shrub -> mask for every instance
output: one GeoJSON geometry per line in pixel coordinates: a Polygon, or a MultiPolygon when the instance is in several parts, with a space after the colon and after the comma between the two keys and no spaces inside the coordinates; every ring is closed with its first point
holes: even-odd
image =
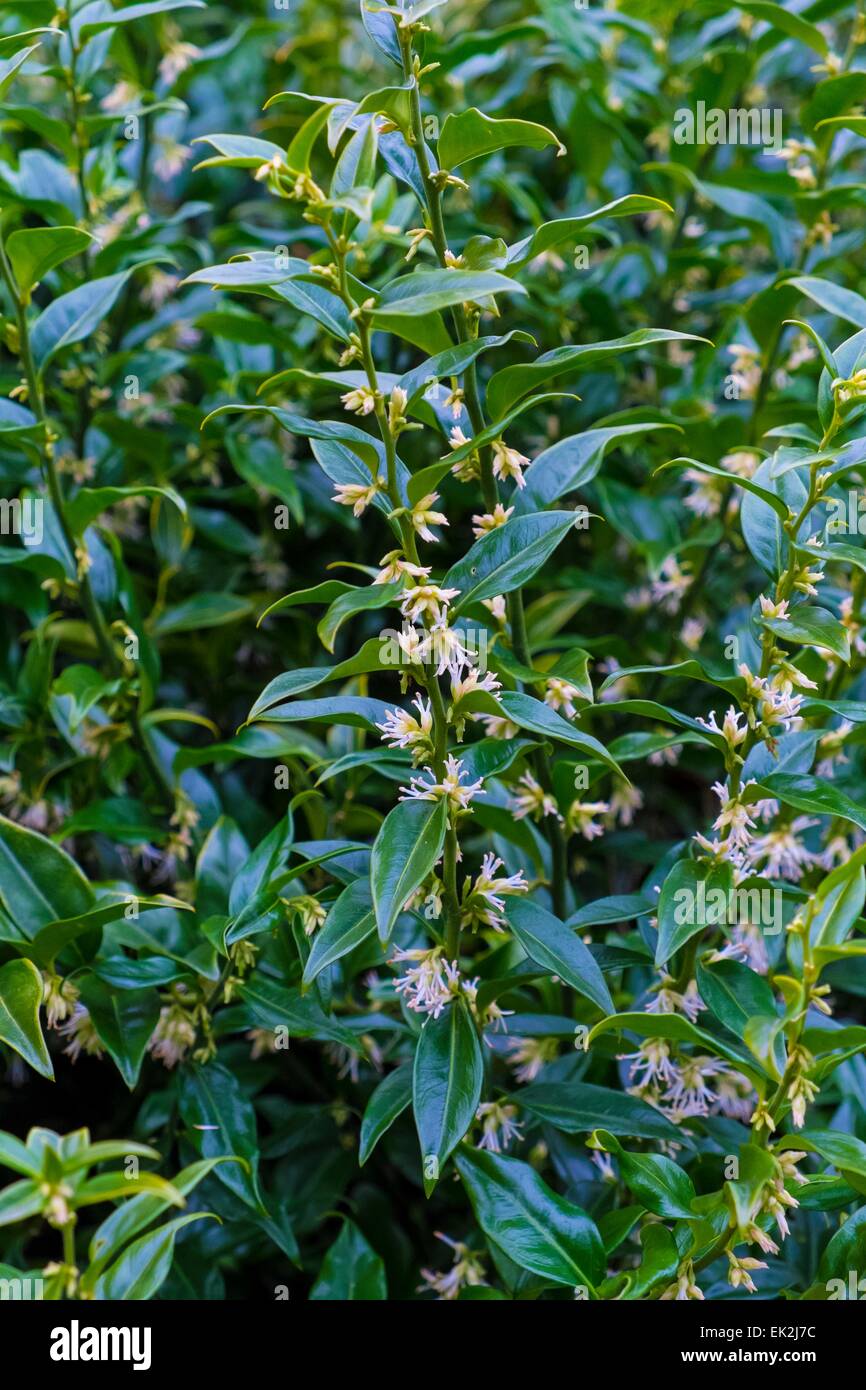
{"type": "Polygon", "coordinates": [[[3,817],[0,821],[0,1026],[8,1116],[0,1162],[19,1176],[0,1196],[7,1278],[43,1278],[48,1297],[585,1298],[843,1298],[860,1267],[866,1152],[862,1072],[865,860],[862,418],[866,401],[866,301],[859,295],[863,16],[845,5],[609,9],[557,3],[309,5],[268,20],[187,0],[8,5],[0,33],[3,338],[3,597],[12,618],[2,653],[3,817]],[[94,1229],[86,1207],[115,1203],[94,1229]]]}

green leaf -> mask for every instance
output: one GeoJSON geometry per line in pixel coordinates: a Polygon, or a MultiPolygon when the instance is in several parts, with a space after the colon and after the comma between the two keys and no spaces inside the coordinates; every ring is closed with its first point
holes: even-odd
{"type": "Polygon", "coordinates": [[[683,1134],[660,1110],[637,1097],[623,1094],[608,1087],[571,1081],[567,1082],[537,1082],[521,1087],[513,1098],[524,1110],[553,1127],[567,1133],[589,1133],[601,1127],[615,1135],[671,1141],[682,1143],[683,1134]]]}
{"type": "Polygon", "coordinates": [[[591,1298],[605,1273],[605,1253],[597,1227],[582,1208],[555,1193],[528,1163],[463,1146],[455,1156],[455,1162],[469,1196],[475,1216],[484,1233],[522,1269],[552,1283],[585,1287],[591,1298]]]}
{"type": "Polygon", "coordinates": [[[691,1205],[696,1199],[696,1192],[688,1175],[672,1160],[660,1155],[634,1153],[624,1150],[615,1137],[608,1131],[599,1130],[595,1138],[607,1152],[614,1154],[618,1162],[622,1179],[640,1203],[649,1211],[665,1219],[697,1219],[691,1205]]]}
{"type": "Polygon", "coordinates": [[[596,222],[657,211],[672,213],[671,205],[659,199],[642,195],[629,194],[618,198],[589,213],[544,223],[530,236],[509,248],[508,257],[509,264],[519,267],[543,253],[567,242],[573,243],[578,232],[596,222]]]}
{"type": "Polygon", "coordinates": [[[383,292],[372,315],[374,324],[382,320],[424,316],[459,304],[487,299],[497,294],[526,294],[525,289],[517,282],[497,272],[478,272],[451,269],[434,271],[419,271],[392,281],[383,292]]]}
{"type": "Polygon", "coordinates": [[[4,97],[16,74],[39,45],[37,44],[20,51],[6,61],[0,60],[0,98],[4,97]]]}
{"type": "Polygon", "coordinates": [[[595,477],[601,468],[606,454],[623,440],[633,436],[645,436],[660,430],[679,429],[677,425],[655,422],[623,425],[608,428],[592,429],[559,440],[536,456],[524,474],[525,488],[516,497],[518,513],[530,510],[539,510],[558,500],[566,494],[583,487],[595,477]]]}
{"type": "Polygon", "coordinates": [[[95,894],[74,860],[68,854],[39,833],[0,816],[0,898],[6,911],[29,938],[48,923],[88,913],[95,903],[95,894]]]}
{"type": "Polygon", "coordinates": [[[496,119],[489,117],[473,106],[457,114],[449,114],[443,123],[437,146],[438,159],[442,168],[451,170],[464,163],[509,147],[518,146],[539,149],[552,145],[557,147],[557,154],[565,154],[565,149],[554,133],[544,126],[531,122],[513,119],[496,119]]]}
{"type": "Polygon", "coordinates": [[[825,780],[805,774],[771,773],[763,777],[760,783],[745,789],[744,799],[750,802],[767,797],[775,798],[798,810],[814,814],[839,816],[850,821],[866,831],[866,806],[860,804],[825,780]]]}
{"type": "Polygon", "coordinates": [[[646,328],[637,330],[622,338],[588,345],[569,345],[557,348],[540,356],[533,361],[506,367],[494,374],[487,387],[487,405],[490,413],[495,420],[505,416],[517,401],[544,384],[573,370],[591,367],[607,361],[617,361],[625,352],[672,341],[690,341],[707,343],[706,339],[671,330],[646,328]]]}
{"type": "Polygon", "coordinates": [[[328,652],[333,653],[337,635],[344,622],[359,612],[375,611],[384,607],[397,607],[405,593],[404,584],[397,583],[372,584],[366,588],[351,589],[336,598],[320,621],[317,630],[320,639],[328,652]]]}
{"type": "Polygon", "coordinates": [[[74,535],[81,536],[90,524],[104,511],[117,502],[133,497],[148,497],[170,501],[186,522],[188,514],[186,504],[180,495],[172,488],[164,486],[141,485],[119,487],[80,488],[73,499],[66,504],[66,518],[74,535]]]}
{"type": "Polygon", "coordinates": [[[83,251],[94,239],[90,233],[73,226],[18,229],[10,234],[6,242],[6,250],[13,268],[17,283],[24,297],[28,299],[31,291],[51,270],[71,257],[83,251]]]}
{"type": "Polygon", "coordinates": [[[384,1264],[352,1221],[346,1219],[337,1239],[327,1252],[309,1296],[310,1301],[379,1301],[387,1299],[387,1284],[384,1264]]]}
{"type": "Polygon", "coordinates": [[[833,1278],[842,1279],[847,1287],[852,1269],[859,1276],[866,1267],[866,1204],[854,1212],[832,1236],[823,1250],[817,1272],[817,1281],[826,1285],[833,1278]]]}
{"type": "Polygon", "coordinates": [[[155,990],[128,991],[116,991],[94,976],[90,976],[81,982],[81,999],[88,1009],[96,1032],[117,1067],[130,1091],[136,1086],[147,1047],[160,1014],[160,1000],[155,990]]]}
{"type": "MultiPolygon", "coordinates": [[[[90,1286],[106,1266],[112,1261],[126,1243],[164,1212],[171,1203],[166,1195],[156,1193],[143,1193],[133,1197],[115,1209],[104,1219],[91,1238],[88,1249],[89,1264],[84,1276],[90,1286]]],[[[220,1163],[237,1161],[229,1158],[215,1158],[193,1162],[175,1176],[170,1186],[184,1198],[220,1163]]]]}
{"type": "Polygon", "coordinates": [[[733,886],[732,871],[729,864],[684,860],[675,865],[663,883],[658,906],[658,936],[654,963],[661,967],[689,940],[708,926],[727,922],[729,918],[729,895],[733,886]]]}
{"type": "Polygon", "coordinates": [[[237,1077],[216,1061],[202,1067],[194,1066],[185,1068],[181,1075],[178,1093],[180,1115],[187,1128],[188,1137],[203,1158],[232,1156],[244,1160],[244,1164],[221,1164],[216,1171],[221,1182],[250,1207],[262,1213],[266,1211],[259,1181],[259,1146],[255,1113],[252,1103],[246,1096],[237,1077]]]}
{"type": "Polygon", "coordinates": [[[170,1273],[174,1252],[175,1239],[178,1231],[195,1222],[209,1219],[218,1220],[212,1213],[190,1213],[174,1219],[156,1230],[141,1237],[132,1243],[112,1266],[96,1281],[94,1297],[101,1300],[147,1300],[155,1296],[170,1273]]]}
{"type": "Polygon", "coordinates": [[[311,1037],[359,1050],[358,1037],[338,1019],[327,1016],[312,998],[302,996],[300,988],[289,989],[270,979],[260,971],[256,971],[238,987],[238,996],[250,1009],[259,1025],[263,1027],[284,1029],[287,1036],[311,1037]]]}
{"type": "Polygon", "coordinates": [[[309,986],[321,971],[331,965],[366,940],[376,929],[376,920],[371,904],[370,884],[365,880],[358,880],[347,887],[332,906],[323,925],[315,934],[303,974],[303,986],[309,986]]]}
{"type": "Polygon", "coordinates": [[[28,1219],[41,1211],[45,1200],[40,1184],[27,1180],[23,1180],[11,1184],[0,1191],[0,1227],[28,1219]]]}
{"type": "Polygon", "coordinates": [[[522,586],[537,573],[575,524],[576,518],[574,512],[550,511],[513,518],[477,539],[465,556],[450,569],[442,582],[443,587],[459,589],[453,609],[455,617],[470,605],[500,594],[505,595],[522,586]]]}
{"type": "MultiPolygon", "coordinates": [[[[801,1131],[789,1141],[785,1142],[784,1147],[799,1147],[814,1151],[835,1167],[850,1181],[851,1176],[861,1179],[866,1179],[866,1143],[853,1135],[829,1129],[811,1129],[801,1131]],[[797,1141],[794,1145],[793,1138],[797,1141]]],[[[862,1190],[853,1184],[856,1190],[862,1190]]]]}
{"type": "Polygon", "coordinates": [[[701,996],[716,1018],[739,1037],[743,1036],[746,1023],[754,1015],[772,1016],[776,1010],[773,992],[766,979],[746,965],[734,960],[721,960],[710,966],[700,962],[697,968],[697,984],[701,996]]]}
{"type": "Polygon", "coordinates": [[[859,328],[866,328],[866,299],[850,290],[818,277],[810,276],[798,276],[785,281],[785,285],[798,290],[827,312],[840,319],[854,324],[859,328]]]}
{"type": "Polygon", "coordinates": [[[0,1040],[22,1056],[39,1074],[52,1080],[54,1076],[53,1067],[46,1047],[39,1020],[39,1009],[42,1001],[43,987],[42,977],[31,961],[22,959],[9,961],[0,968],[0,1040]]]}
{"type": "Polygon", "coordinates": [[[0,1166],[5,1167],[31,1178],[40,1178],[42,1171],[41,1166],[32,1152],[20,1141],[12,1135],[4,1131],[0,1131],[0,1166]]]}
{"type": "Polygon", "coordinates": [[[247,597],[225,592],[200,592],[162,611],[155,620],[153,631],[157,638],[184,632],[192,632],[240,621],[252,612],[252,603],[247,597]]]}
{"type": "Polygon", "coordinates": [[[79,34],[81,38],[88,38],[96,34],[139,19],[174,10],[194,8],[207,8],[204,0],[142,0],[142,2],[115,9],[110,17],[86,21],[80,25],[79,34]]]}
{"type": "Polygon", "coordinates": [[[428,1018],[421,1032],[415,1056],[413,1075],[413,1106],[421,1150],[424,1187],[428,1198],[441,1176],[444,1165],[473,1122],[480,1098],[483,1079],[483,1063],[477,1030],[465,1004],[458,999],[448,1006],[438,1018],[428,1018]]]}
{"type": "Polygon", "coordinates": [[[766,22],[781,33],[796,39],[813,49],[823,57],[827,56],[829,48],[826,38],[819,28],[795,12],[772,0],[733,0],[737,7],[757,20],[766,22]]]}
{"type": "Polygon", "coordinates": [[[31,346],[37,367],[41,373],[58,352],[89,337],[107,316],[132,273],[131,268],[111,276],[90,280],[53,300],[36,320],[31,329],[31,346]]]}
{"type": "Polygon", "coordinates": [[[362,1119],[359,1148],[359,1165],[363,1166],[368,1160],[379,1140],[399,1116],[411,1105],[413,1084],[413,1068],[408,1065],[402,1065],[391,1072],[378,1084],[369,1099],[362,1119]]]}
{"type": "Polygon", "coordinates": [[[432,871],[442,852],[447,824],[447,801],[441,798],[435,801],[409,799],[399,802],[387,816],[378,834],[372,850],[371,867],[372,901],[380,939],[384,945],[389,940],[394,924],[410,898],[432,871]]]}
{"type": "Polygon", "coordinates": [[[511,929],[530,958],[550,972],[558,976],[607,1014],[614,1013],[614,1006],[600,969],[588,949],[579,936],[550,913],[529,898],[512,897],[507,900],[506,914],[511,929]]]}
{"type": "Polygon", "coordinates": [[[505,692],[499,696],[499,702],[507,717],[519,726],[544,738],[550,738],[565,743],[591,758],[595,759],[628,780],[619,765],[597,739],[579,729],[545,703],[521,692],[505,692]]]}
{"type": "Polygon", "coordinates": [[[819,651],[831,652],[847,664],[851,655],[850,642],[847,630],[831,613],[822,608],[799,605],[791,610],[788,618],[762,619],[762,624],[772,632],[787,641],[815,646],[819,651]]]}

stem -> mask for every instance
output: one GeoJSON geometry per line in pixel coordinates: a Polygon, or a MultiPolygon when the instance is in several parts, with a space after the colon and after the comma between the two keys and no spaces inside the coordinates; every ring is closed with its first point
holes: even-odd
{"type": "Polygon", "coordinates": [[[61,1229],[62,1233],[63,1249],[63,1261],[66,1266],[74,1267],[76,1258],[75,1245],[75,1219],[73,1216],[61,1229]]]}
{"type": "MultiPolygon", "coordinates": [[[[0,240],[0,270],[14,308],[19,340],[19,353],[28,389],[28,401],[43,431],[43,453],[44,469],[49,495],[65,543],[73,564],[78,560],[78,549],[69,521],[54,449],[54,437],[48,417],[44,395],[32,352],[25,300],[19,288],[4,246],[0,240]]],[[[79,565],[78,587],[81,606],[95,637],[98,651],[113,677],[122,676],[124,668],[114,648],[109,627],[92,587],[86,570],[79,565]]],[[[151,778],[168,806],[173,804],[175,793],[147,744],[140,722],[138,711],[135,707],[130,711],[129,720],[134,739],[151,778]]]]}
{"type": "MultiPolygon", "coordinates": [[[[397,27],[397,33],[402,55],[404,79],[412,82],[410,94],[410,116],[412,143],[421,176],[434,248],[441,267],[447,268],[447,241],[440,189],[432,175],[424,134],[419,75],[416,70],[418,61],[413,49],[411,31],[397,27]]],[[[550,846],[552,871],[551,892],[555,915],[565,917],[567,910],[567,845],[561,824],[553,817],[546,817],[546,831],[550,846]]],[[[509,595],[507,602],[514,655],[524,665],[531,666],[522,593],[518,589],[509,595]]],[[[474,361],[464,371],[464,394],[466,407],[475,437],[485,429],[486,420],[478,384],[476,365],[474,361]]],[[[479,451],[482,496],[485,508],[491,513],[499,501],[499,493],[492,462],[492,448],[488,445],[479,451]]],[[[548,755],[539,749],[531,759],[538,780],[546,792],[552,792],[553,784],[548,755]]],[[[451,313],[459,343],[469,342],[471,336],[467,318],[463,305],[456,305],[451,313]]]]}

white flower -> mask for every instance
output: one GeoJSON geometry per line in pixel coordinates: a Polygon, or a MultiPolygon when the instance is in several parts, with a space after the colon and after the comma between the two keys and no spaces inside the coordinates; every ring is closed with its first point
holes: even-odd
{"type": "Polygon", "coordinates": [[[389,963],[413,962],[404,975],[395,980],[395,991],[403,995],[407,1006],[410,1010],[427,1014],[436,1019],[459,991],[459,973],[457,963],[446,961],[443,957],[443,947],[405,950],[396,946],[394,955],[389,963]]]}
{"type": "Polygon", "coordinates": [[[508,741],[518,736],[520,732],[519,726],[505,717],[480,715],[478,717],[483,722],[486,737],[508,741]]]}
{"type": "Polygon", "coordinates": [[[158,70],[160,78],[169,86],[173,85],[178,76],[182,74],[193,61],[201,55],[201,49],[189,42],[172,42],[160,61],[158,70]]]}
{"type": "Polygon", "coordinates": [[[555,710],[563,709],[569,718],[575,717],[578,712],[573,701],[583,699],[580,691],[572,684],[562,679],[555,677],[549,677],[546,681],[544,700],[546,704],[555,710]]]}
{"type": "Polygon", "coordinates": [[[531,460],[515,449],[508,447],[501,438],[492,443],[493,459],[493,472],[495,477],[501,481],[507,478],[513,478],[518,488],[522,489],[526,486],[522,470],[531,460]]]}
{"type": "Polygon", "coordinates": [[[196,1039],[196,1029],[188,1013],[177,1002],[162,1008],[155,1028],[147,1046],[153,1057],[159,1060],[169,1069],[184,1060],[190,1048],[194,1046],[196,1039]]]}
{"type": "Polygon", "coordinates": [[[497,872],[503,865],[503,861],[489,851],[483,858],[481,870],[473,882],[468,878],[464,884],[461,911],[461,926],[472,927],[484,925],[501,931],[504,923],[505,895],[528,892],[528,886],[521,868],[513,875],[497,878],[497,872]]]}
{"type": "Polygon", "coordinates": [[[673,989],[673,977],[665,976],[661,985],[657,990],[652,999],[645,1007],[645,1013],[681,1013],[693,1022],[706,1006],[701,999],[694,980],[690,981],[684,993],[673,989]]]}
{"type": "Polygon", "coordinates": [[[435,584],[424,583],[416,586],[406,592],[401,605],[401,614],[413,622],[425,614],[429,614],[435,624],[445,623],[448,605],[461,591],[451,588],[442,588],[435,584]]]}
{"type": "Polygon", "coordinates": [[[63,1051],[75,1062],[83,1051],[87,1055],[98,1057],[104,1053],[104,1047],[96,1032],[89,1012],[81,1003],[76,1003],[70,1016],[57,1031],[62,1035],[70,1039],[63,1051]]]}
{"type": "Polygon", "coordinates": [[[507,615],[505,597],[501,595],[497,595],[491,598],[482,600],[483,605],[485,606],[497,622],[504,623],[507,615]]]}
{"type": "Polygon", "coordinates": [[[376,407],[376,393],[368,386],[362,386],[351,390],[341,395],[341,401],[346,411],[365,416],[373,412],[376,407]]]}
{"type": "Polygon", "coordinates": [[[610,803],[601,801],[597,802],[582,802],[578,799],[571,803],[567,813],[566,822],[568,828],[572,833],[579,834],[587,841],[604,835],[604,827],[596,821],[596,817],[609,815],[611,810],[610,803]]]}
{"type": "Polygon", "coordinates": [[[438,494],[427,494],[415,504],[411,510],[410,517],[413,528],[421,537],[429,542],[436,542],[439,538],[430,528],[434,525],[449,525],[444,513],[432,509],[438,498],[438,494]]]}
{"type": "Polygon", "coordinates": [[[488,671],[482,675],[478,668],[471,666],[461,675],[451,674],[451,689],[452,701],[456,703],[467,696],[477,692],[494,693],[501,688],[501,683],[494,672],[488,671]]]}
{"type": "Polygon", "coordinates": [[[380,563],[383,567],[376,576],[373,582],[379,584],[395,582],[401,579],[405,574],[414,578],[427,579],[431,571],[429,567],[424,567],[406,560],[401,550],[393,550],[382,557],[380,563]]]}
{"type": "Polygon", "coordinates": [[[750,1257],[738,1258],[732,1250],[725,1251],[730,1264],[728,1276],[728,1281],[733,1288],[743,1287],[750,1293],[757,1292],[756,1286],[750,1276],[750,1271],[768,1268],[767,1263],[750,1257]]]}
{"type": "Polygon", "coordinates": [[[332,499],[342,505],[352,506],[354,515],[359,518],[368,506],[372,503],[381,488],[380,480],[377,480],[369,485],[357,484],[337,484],[335,492],[332,499]]]}
{"type": "Polygon", "coordinates": [[[755,823],[751,817],[747,808],[737,796],[730,798],[726,784],[715,783],[712,788],[722,803],[722,810],[713,824],[713,828],[720,832],[726,832],[727,843],[738,849],[747,849],[752,842],[751,830],[755,828],[755,823]]]}
{"type": "Polygon", "coordinates": [[[660,577],[652,582],[651,589],[652,600],[659,604],[665,612],[672,614],[676,612],[693,578],[688,570],[681,567],[674,556],[668,556],[662,564],[660,577]]]}
{"type": "Polygon", "coordinates": [[[745,721],[745,716],[732,705],[728,709],[721,729],[717,726],[715,711],[710,711],[709,720],[697,715],[697,721],[710,731],[723,736],[731,748],[738,746],[746,738],[748,727],[745,721]],[[744,721],[743,726],[740,728],[740,720],[744,721]]]}
{"type": "Polygon", "coordinates": [[[46,1013],[46,1024],[50,1029],[55,1029],[72,1015],[79,998],[79,990],[71,979],[65,979],[56,974],[43,971],[43,1003],[46,1013]]]}
{"type": "Polygon", "coordinates": [[[546,792],[531,774],[527,772],[519,778],[518,784],[522,789],[512,799],[510,803],[516,819],[522,819],[529,816],[536,820],[549,815],[561,820],[562,818],[552,794],[546,792]]]}
{"type": "Polygon", "coordinates": [[[794,882],[798,882],[813,861],[813,856],[798,836],[818,823],[806,816],[798,816],[789,825],[780,827],[754,839],[747,854],[751,868],[762,867],[763,874],[769,878],[781,878],[794,882]]]}
{"type": "Polygon", "coordinates": [[[501,503],[497,503],[492,513],[488,513],[472,516],[474,536],[479,537],[505,524],[510,518],[514,511],[514,506],[506,508],[501,503]]]}
{"type": "Polygon", "coordinates": [[[405,421],[406,408],[408,401],[408,394],[405,389],[399,386],[394,386],[391,392],[389,400],[389,422],[392,432],[399,433],[405,421]]]}
{"type": "Polygon", "coordinates": [[[643,807],[643,796],[639,788],[620,779],[617,779],[610,798],[609,809],[609,818],[614,823],[618,822],[625,827],[629,826],[633,823],[635,813],[643,807]]]}
{"type": "Polygon", "coordinates": [[[507,1150],[512,1139],[520,1138],[522,1126],[515,1122],[514,1118],[518,1112],[516,1105],[487,1102],[479,1105],[475,1118],[482,1123],[483,1133],[477,1147],[496,1153],[507,1150]]]}
{"type": "Polygon", "coordinates": [[[402,709],[387,710],[384,723],[375,725],[380,729],[383,738],[390,747],[414,750],[419,747],[429,751],[433,726],[432,706],[429,700],[425,706],[422,696],[418,693],[413,702],[420,713],[418,719],[402,709]]]}
{"type": "Polygon", "coordinates": [[[677,1076],[676,1069],[671,1061],[669,1044],[663,1039],[648,1039],[643,1042],[635,1053],[623,1055],[620,1059],[633,1062],[629,1072],[629,1079],[639,1090],[658,1083],[667,1085],[674,1082],[677,1076]]]}
{"type": "Polygon", "coordinates": [[[787,620],[789,616],[788,609],[788,601],[784,599],[778,602],[774,601],[766,595],[760,595],[759,600],[761,609],[762,617],[770,619],[787,620]]]}
{"type": "Polygon", "coordinates": [[[532,1082],[536,1079],[545,1064],[554,1060],[558,1052],[558,1044],[556,1038],[514,1038],[509,1041],[506,1049],[509,1063],[514,1070],[515,1078],[522,1083],[532,1082]]]}
{"type": "Polygon", "coordinates": [[[424,769],[431,780],[427,783],[420,777],[411,777],[409,788],[401,787],[402,800],[413,799],[434,800],[447,799],[451,813],[456,814],[468,810],[475,796],[483,794],[483,779],[467,785],[462,785],[462,779],[468,775],[460,761],[451,754],[446,759],[446,769],[441,783],[436,781],[434,771],[429,766],[424,769]]]}
{"type": "Polygon", "coordinates": [[[469,639],[466,633],[459,629],[449,627],[444,622],[435,624],[429,630],[422,646],[423,658],[425,662],[436,663],[436,674],[440,677],[447,669],[453,678],[471,661],[472,653],[466,644],[469,639]]]}
{"type": "Polygon", "coordinates": [[[426,1288],[437,1293],[440,1301],[449,1301],[457,1299],[462,1288],[481,1285],[484,1280],[485,1269],[481,1261],[465,1244],[453,1241],[438,1231],[437,1237],[446,1242],[454,1250],[454,1258],[452,1268],[443,1274],[422,1268],[421,1273],[424,1284],[418,1289],[422,1293],[426,1288]]]}
{"type": "Polygon", "coordinates": [[[691,617],[686,619],[680,632],[680,639],[689,651],[696,651],[699,647],[706,629],[706,624],[698,618],[691,617]]]}
{"type": "Polygon", "coordinates": [[[679,1119],[707,1115],[709,1106],[718,1098],[707,1082],[726,1071],[724,1064],[708,1056],[701,1055],[681,1059],[676,1069],[676,1074],[671,1080],[668,1089],[662,1097],[663,1102],[671,1106],[674,1115],[679,1119]]]}

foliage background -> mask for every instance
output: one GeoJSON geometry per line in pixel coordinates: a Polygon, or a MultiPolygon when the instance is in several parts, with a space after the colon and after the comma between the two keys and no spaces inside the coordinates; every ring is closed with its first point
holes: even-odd
{"type": "MultiPolygon", "coordinates": [[[[314,607],[255,622],[274,599],[379,561],[385,526],[338,505],[306,439],[257,416],[204,418],[226,402],[254,403],[262,381],[291,367],[334,372],[338,351],[313,322],[284,302],[232,293],[186,277],[252,249],[317,257],[322,235],[245,168],[195,167],[213,151],[193,142],[221,130],[287,144],[302,119],[292,103],[262,111],[267,97],[286,89],[356,100],[396,79],[347,0],[293,0],[287,11],[241,1],[151,16],[91,38],[72,83],[63,52],[44,44],[3,92],[0,186],[5,228],[85,225],[99,242],[48,274],[33,295],[36,311],[83,281],[131,271],[104,316],[47,368],[45,387],[64,489],[130,487],[96,510],[86,535],[90,585],[103,607],[142,636],[141,671],[106,665],[76,591],[76,566],[49,510],[48,541],[25,562],[3,547],[0,676],[4,815],[63,845],[101,894],[169,894],[194,907],[145,910],[137,932],[115,921],[62,945],[58,972],[96,979],[92,1017],[121,1006],[114,1058],[67,1055],[54,1029],[47,1032],[56,1081],[41,1078],[7,1047],[0,1096],[3,1129],[22,1139],[32,1124],[154,1143],[166,1178],[203,1151],[209,1085],[233,1151],[259,1165],[265,1208],[245,1177],[207,1174],[190,1205],[222,1216],[182,1232],[160,1296],[204,1298],[299,1296],[340,1296],[356,1250],[321,1268],[347,1213],[384,1263],[389,1298],[415,1297],[420,1269],[448,1265],[435,1231],[482,1249],[485,1241],[452,1174],[425,1198],[413,1121],[406,1111],[359,1172],[359,1120],[382,1071],[411,1051],[415,1020],[385,995],[383,956],[370,943],[319,987],[319,1004],[371,1030],[376,1048],[348,1066],[339,1029],[307,1021],[287,1052],[252,1054],[248,1032],[264,1023],[236,991],[223,1007],[219,926],[245,904],[228,900],[240,866],[329,762],[380,741],[336,720],[240,729],[272,677],[323,663],[314,607]],[[178,980],[209,1005],[196,1044],[217,1057],[167,1069],[144,1045],[178,980]],[[107,959],[149,963],[125,990],[93,965],[107,959]],[[171,822],[152,771],[183,788],[171,822]],[[185,504],[185,520],[170,500],[140,496],[140,485],[172,490],[185,504]],[[124,139],[122,115],[144,106],[139,139],[124,139]],[[275,529],[276,506],[289,508],[289,530],[275,529]],[[275,785],[275,764],[289,768],[290,789],[275,785]],[[78,136],[90,151],[76,174],[78,136]]],[[[637,427],[567,491],[601,519],[574,531],[523,588],[530,643],[537,653],[587,652],[595,690],[617,668],[699,659],[718,672],[731,633],[755,670],[762,640],[751,609],[765,581],[739,520],[731,486],[653,470],[677,455],[713,464],[750,447],[814,447],[820,354],[802,319],[834,348],[866,325],[862,283],[861,11],[829,0],[798,8],[810,30],[765,25],[767,5],[625,5],[577,10],[559,0],[466,0],[427,15],[425,106],[439,117],[471,107],[552,127],[566,149],[504,149],[461,170],[469,185],[446,193],[449,246],[481,235],[514,245],[548,220],[586,213],[632,193],[663,201],[631,216],[594,222],[519,269],[530,295],[503,299],[484,333],[530,332],[541,350],[613,340],[652,326],[701,337],[621,351],[554,386],[580,396],[541,402],[520,420],[514,442],[528,456],[599,424],[637,427]],[[781,161],[738,147],[672,144],[675,111],[697,104],[782,108],[785,137],[803,141],[803,155],[781,161]],[[590,267],[574,269],[575,244],[587,244],[590,267]],[[817,121],[852,116],[837,133],[817,121]]],[[[572,837],[566,916],[604,897],[640,894],[646,901],[717,814],[718,753],[690,725],[675,764],[657,756],[675,736],[654,711],[600,709],[585,726],[626,764],[642,802],[597,840],[572,837]]],[[[295,840],[372,843],[405,775],[364,761],[295,802],[295,840]]],[[[522,1110],[518,1153],[561,1195],[599,1217],[634,1203],[592,1160],[585,1138],[522,1110]]],[[[860,1033],[866,976],[859,952],[826,970],[852,1051],[822,1084],[819,1127],[866,1139],[860,1033]]],[[[801,1204],[793,1235],[760,1283],[764,1297],[813,1288],[829,1236],[856,1206],[865,1171],[857,1149],[851,1186],[801,1204]]],[[[468,826],[465,848],[473,863],[490,847],[534,882],[532,900],[549,909],[547,839],[530,821],[511,821],[502,783],[468,826]]],[[[405,271],[406,231],[423,224],[411,194],[380,169],[355,271],[373,284],[405,271]]],[[[606,972],[619,1012],[643,1008],[654,975],[646,905],[592,931],[593,945],[628,952],[606,972]]],[[[616,1038],[584,1055],[557,1024],[558,1044],[540,1079],[568,1087],[583,1078],[622,1094],[629,1083],[616,1038]]],[[[719,683],[633,676],[612,693],[659,700],[689,720],[730,703],[719,683]]],[[[862,561],[853,561],[853,656],[841,672],[807,644],[804,668],[833,696],[862,700],[862,561]]],[[[749,1137],[742,1121],[716,1115],[705,1122],[689,1171],[700,1195],[720,1187],[722,1158],[749,1137]]],[[[594,1022],[599,1015],[552,977],[500,997],[518,1015],[594,1022]]],[[[434,555],[443,572],[467,551],[479,496],[448,477],[440,487],[450,524],[434,555]]],[[[852,728],[830,750],[820,780],[862,802],[862,716],[851,706],[852,728]]],[[[297,914],[281,907],[263,946],[273,978],[293,984],[307,945],[297,914]]],[[[4,497],[40,485],[41,471],[10,414],[0,444],[4,497]]],[[[516,1296],[571,1296],[564,1288],[487,1249],[487,1278],[516,1296]]],[[[58,1257],[56,1232],[10,1224],[3,1256],[15,1268],[58,1257]]],[[[811,894],[834,864],[818,862],[834,829],[844,834],[843,867],[863,839],[856,816],[809,829],[811,894]]],[[[340,418],[338,392],[298,376],[280,403],[314,419],[340,418]]],[[[11,0],[0,16],[0,35],[68,22],[48,0],[11,0]]],[[[15,961],[46,918],[18,919],[4,878],[1,961],[15,961]]],[[[0,397],[13,394],[22,374],[13,304],[6,295],[0,397]]],[[[376,335],[378,368],[400,375],[426,354],[396,336],[376,335]]],[[[384,626],[376,611],[341,629],[335,659],[344,660],[384,626]]],[[[349,678],[342,693],[395,701],[394,677],[374,672],[349,678]]],[[[519,961],[492,937],[470,971],[487,979],[519,961]]],[[[330,900],[345,882],[323,865],[290,888],[330,900]]],[[[850,573],[834,569],[820,599],[843,614],[850,573]]],[[[564,810],[578,755],[559,749],[556,790],[564,810]]],[[[723,1260],[701,1279],[707,1297],[731,1296],[723,1260]]],[[[810,774],[816,740],[790,748],[789,772],[810,774]]],[[[405,458],[413,469],[439,454],[409,435],[405,458]]],[[[496,368],[532,355],[515,340],[497,351],[496,368]]],[[[680,1272],[678,1259],[643,1295],[657,1297],[680,1272]]],[[[856,405],[834,447],[857,445],[856,405]]],[[[23,853],[11,830],[4,841],[5,874],[23,853]]],[[[496,1040],[497,1093],[514,1087],[496,1040]]],[[[611,1265],[632,1270],[641,1252],[633,1243],[611,1265]]],[[[810,721],[823,735],[843,717],[828,711],[810,721]]]]}

